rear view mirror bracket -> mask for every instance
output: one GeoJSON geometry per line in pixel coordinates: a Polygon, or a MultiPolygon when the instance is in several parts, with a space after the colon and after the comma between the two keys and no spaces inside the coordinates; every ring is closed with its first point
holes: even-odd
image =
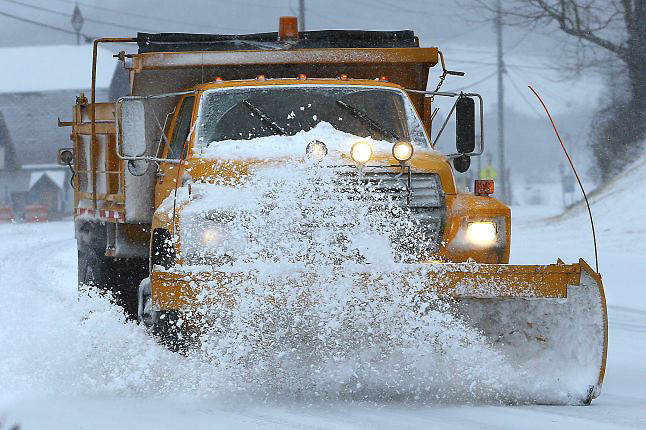
{"type": "MultiPolygon", "coordinates": [[[[190,94],[195,94],[195,91],[185,91],[181,92],[165,93],[156,95],[140,96],[127,96],[121,97],[116,101],[115,106],[116,135],[115,144],[115,151],[119,159],[130,162],[134,162],[142,160],[148,162],[152,161],[156,163],[163,162],[173,164],[180,164],[181,160],[173,159],[166,159],[148,155],[144,153],[137,155],[128,155],[123,153],[122,148],[122,136],[123,128],[120,119],[122,112],[122,106],[124,101],[130,101],[139,100],[143,101],[147,100],[179,96],[190,94]]],[[[166,139],[163,135],[162,139],[166,139]]]]}
{"type": "Polygon", "coordinates": [[[452,159],[463,156],[469,156],[467,157],[483,155],[485,145],[484,142],[484,114],[483,99],[481,95],[477,93],[450,92],[428,91],[409,89],[404,90],[411,93],[446,97],[457,98],[438,133],[431,143],[433,148],[435,148],[436,143],[442,134],[451,117],[456,109],[457,104],[460,98],[465,97],[473,97],[478,99],[479,107],[479,134],[480,136],[478,148],[471,152],[467,153],[456,153],[447,155],[447,158],[452,159]]]}

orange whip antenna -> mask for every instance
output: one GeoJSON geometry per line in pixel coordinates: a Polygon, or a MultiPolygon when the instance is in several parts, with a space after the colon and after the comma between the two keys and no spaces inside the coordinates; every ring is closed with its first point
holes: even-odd
{"type": "Polygon", "coordinates": [[[598,258],[596,237],[595,232],[592,214],[589,202],[585,191],[581,181],[568,152],[560,136],[550,113],[544,102],[532,86],[528,86],[528,87],[538,99],[546,112],[557,137],[570,165],[573,172],[576,178],[585,200],[591,224],[594,247],[596,272],[599,273],[598,258]]]}

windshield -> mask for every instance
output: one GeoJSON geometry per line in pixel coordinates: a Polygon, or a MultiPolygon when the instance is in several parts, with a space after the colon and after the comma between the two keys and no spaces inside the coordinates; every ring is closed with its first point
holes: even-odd
{"type": "Polygon", "coordinates": [[[214,143],[228,141],[241,141],[279,135],[292,136],[300,132],[312,130],[319,125],[329,125],[341,132],[382,141],[394,142],[400,140],[411,141],[415,146],[427,148],[428,143],[420,122],[409,100],[398,90],[379,87],[349,86],[290,86],[253,87],[205,91],[203,95],[197,132],[199,147],[204,148],[214,143]]]}

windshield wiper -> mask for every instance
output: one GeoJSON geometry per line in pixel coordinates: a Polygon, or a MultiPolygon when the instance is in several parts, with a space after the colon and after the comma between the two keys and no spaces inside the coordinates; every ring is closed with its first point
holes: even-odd
{"type": "Polygon", "coordinates": [[[361,110],[353,106],[347,104],[341,100],[337,100],[338,104],[347,110],[356,118],[360,119],[364,121],[371,127],[385,136],[389,136],[396,140],[400,140],[399,138],[393,131],[386,129],[373,119],[361,110]]]}
{"type": "Polygon", "coordinates": [[[261,110],[246,100],[244,100],[243,103],[246,107],[254,113],[258,115],[260,119],[264,122],[275,132],[283,136],[287,135],[286,131],[281,127],[277,124],[261,110]]]}

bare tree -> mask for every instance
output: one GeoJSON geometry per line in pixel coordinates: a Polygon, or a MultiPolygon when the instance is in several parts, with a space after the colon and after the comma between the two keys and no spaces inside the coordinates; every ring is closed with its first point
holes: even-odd
{"type": "MultiPolygon", "coordinates": [[[[646,0],[504,0],[502,8],[504,24],[522,26],[531,30],[541,27],[548,28],[556,27],[563,33],[570,36],[576,41],[575,64],[580,68],[594,64],[599,65],[600,58],[618,58],[623,64],[626,75],[627,97],[611,105],[606,102],[600,111],[593,131],[595,141],[592,145],[603,177],[607,179],[619,169],[623,162],[635,154],[634,149],[646,135],[646,0]],[[604,52],[611,55],[594,55],[604,52]]],[[[475,0],[494,16],[497,10],[494,2],[485,0],[475,0]]],[[[608,84],[620,85],[619,81],[608,84]]]]}

